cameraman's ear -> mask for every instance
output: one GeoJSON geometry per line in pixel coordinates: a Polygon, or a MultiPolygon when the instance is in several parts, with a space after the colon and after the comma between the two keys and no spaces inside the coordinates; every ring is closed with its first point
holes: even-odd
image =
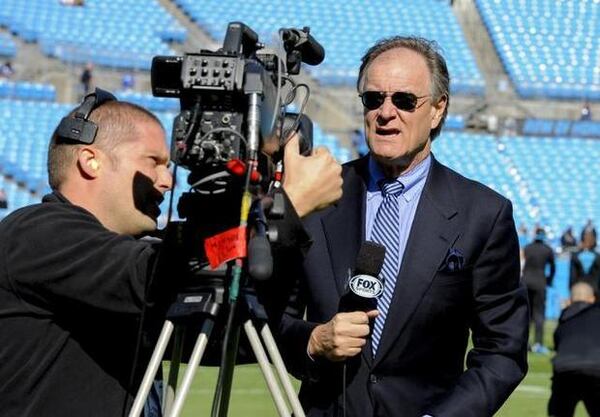
{"type": "Polygon", "coordinates": [[[98,160],[98,156],[94,150],[87,148],[82,148],[78,154],[77,164],[80,171],[85,177],[90,178],[96,178],[100,169],[100,163],[98,160]]]}

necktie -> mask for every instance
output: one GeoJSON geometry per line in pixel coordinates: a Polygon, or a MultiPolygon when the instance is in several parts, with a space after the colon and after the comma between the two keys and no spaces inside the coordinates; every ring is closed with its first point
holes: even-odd
{"type": "Polygon", "coordinates": [[[391,301],[395,286],[399,263],[399,247],[400,243],[399,228],[399,203],[398,199],[404,188],[403,184],[396,180],[391,181],[385,180],[380,183],[384,199],[378,210],[374,223],[372,235],[372,240],[385,246],[386,250],[383,267],[380,276],[384,281],[384,290],[377,303],[377,307],[380,314],[376,317],[371,339],[373,355],[375,355],[381,338],[386,317],[391,301]]]}

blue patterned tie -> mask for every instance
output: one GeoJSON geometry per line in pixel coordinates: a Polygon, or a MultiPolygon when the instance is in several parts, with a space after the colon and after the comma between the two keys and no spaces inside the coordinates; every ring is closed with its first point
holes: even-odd
{"type": "Polygon", "coordinates": [[[400,261],[399,256],[400,237],[399,234],[399,203],[398,199],[404,188],[403,184],[396,180],[385,180],[380,182],[380,185],[384,199],[378,210],[374,223],[372,235],[372,240],[385,246],[386,250],[384,262],[380,276],[384,281],[384,290],[377,303],[379,314],[375,320],[371,341],[373,355],[375,355],[381,338],[387,314],[392,298],[395,286],[400,261]]]}

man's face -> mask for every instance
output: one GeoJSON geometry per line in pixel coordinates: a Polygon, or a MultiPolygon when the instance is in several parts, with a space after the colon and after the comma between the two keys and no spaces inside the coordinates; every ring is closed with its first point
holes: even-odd
{"type": "Polygon", "coordinates": [[[111,230],[121,234],[136,235],[156,229],[157,219],[160,214],[159,206],[163,198],[163,194],[172,188],[172,176],[169,170],[169,154],[165,139],[165,134],[158,123],[147,121],[136,121],[136,125],[138,133],[137,137],[124,141],[112,150],[112,157],[106,161],[110,165],[103,176],[103,199],[108,216],[111,230]]]}
{"type": "Polygon", "coordinates": [[[399,166],[404,170],[409,169],[425,158],[430,153],[430,130],[439,124],[446,104],[445,98],[432,104],[430,73],[424,58],[418,53],[406,48],[397,48],[382,53],[368,67],[365,74],[361,92],[376,91],[391,93],[398,92],[412,93],[419,98],[413,111],[400,110],[393,105],[390,95],[386,96],[382,105],[374,110],[364,109],[365,134],[371,153],[382,166],[399,166]]]}

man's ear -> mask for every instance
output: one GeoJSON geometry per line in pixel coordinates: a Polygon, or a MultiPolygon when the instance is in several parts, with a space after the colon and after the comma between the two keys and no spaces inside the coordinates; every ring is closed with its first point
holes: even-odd
{"type": "Polygon", "coordinates": [[[100,163],[98,159],[98,152],[92,148],[85,147],[81,148],[78,154],[77,164],[80,171],[84,176],[91,179],[96,178],[101,167],[100,163]]]}
{"type": "Polygon", "coordinates": [[[437,128],[442,118],[448,102],[447,97],[444,95],[440,97],[436,103],[432,103],[432,114],[431,129],[437,128]]]}

